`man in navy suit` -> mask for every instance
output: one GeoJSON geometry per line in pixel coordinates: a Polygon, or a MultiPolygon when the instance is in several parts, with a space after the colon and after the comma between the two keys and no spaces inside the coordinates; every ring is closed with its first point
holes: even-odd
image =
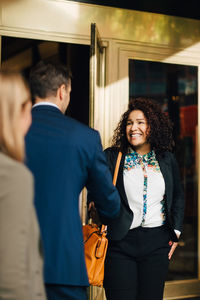
{"type": "Polygon", "coordinates": [[[44,276],[48,300],[59,300],[63,299],[86,300],[86,288],[88,284],[87,272],[85,266],[81,219],[79,213],[79,196],[85,185],[92,196],[99,214],[107,223],[119,215],[120,207],[120,201],[118,193],[112,183],[112,179],[102,149],[99,133],[71,118],[64,115],[70,101],[71,77],[67,69],[63,66],[40,62],[30,72],[30,85],[34,103],[32,111],[32,124],[26,139],[26,163],[35,176],[35,204],[40,225],[44,249],[44,276]]]}

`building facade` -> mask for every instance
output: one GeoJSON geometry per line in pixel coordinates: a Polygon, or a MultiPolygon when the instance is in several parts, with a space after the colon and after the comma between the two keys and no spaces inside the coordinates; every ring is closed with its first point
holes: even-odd
{"type": "MultiPolygon", "coordinates": [[[[196,20],[124,9],[81,3],[72,1],[58,0],[0,0],[0,57],[2,66],[22,71],[26,74],[34,63],[39,59],[45,59],[50,57],[55,60],[60,59],[71,68],[74,75],[72,86],[72,100],[69,109],[69,114],[74,117],[100,131],[104,147],[109,146],[112,135],[122,113],[126,110],[130,99],[137,96],[150,96],[160,102],[163,108],[171,117],[175,126],[174,137],[177,145],[175,151],[180,167],[186,198],[186,210],[184,224],[184,232],[177,250],[172,260],[165,290],[165,299],[182,299],[191,296],[200,296],[200,244],[198,235],[199,227],[199,159],[200,155],[198,144],[200,133],[198,126],[200,112],[198,104],[200,95],[199,88],[200,78],[199,74],[200,58],[200,21],[196,20]]],[[[94,300],[99,291],[94,289],[89,297],[94,300]]],[[[85,220],[83,208],[83,222],[85,220]]],[[[98,297],[104,298],[104,295],[98,297]]]]}

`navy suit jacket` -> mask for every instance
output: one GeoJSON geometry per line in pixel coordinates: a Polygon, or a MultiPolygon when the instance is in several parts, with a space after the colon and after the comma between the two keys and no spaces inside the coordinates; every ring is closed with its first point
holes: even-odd
{"type": "Polygon", "coordinates": [[[58,108],[48,105],[40,105],[32,108],[32,124],[26,138],[26,164],[34,174],[35,180],[35,204],[41,230],[44,248],[44,269],[45,283],[82,286],[88,285],[87,271],[85,266],[83,241],[82,232],[82,226],[79,214],[79,195],[85,185],[93,196],[93,199],[100,215],[109,221],[111,219],[118,215],[120,208],[120,199],[117,191],[112,183],[112,178],[106,162],[105,154],[103,153],[99,133],[73,119],[62,114],[58,108]]]}
{"type": "MultiPolygon", "coordinates": [[[[177,238],[174,229],[182,231],[182,226],[184,214],[184,198],[182,186],[180,177],[179,170],[176,160],[173,154],[169,152],[164,152],[162,156],[160,155],[156,156],[158,160],[160,167],[165,183],[165,201],[167,221],[171,235],[171,239],[176,242],[177,238]]],[[[119,217],[112,221],[108,227],[108,238],[115,240],[119,240],[123,238],[127,233],[132,223],[134,216],[132,210],[130,209],[125,191],[123,177],[123,170],[125,155],[123,154],[121,159],[117,181],[116,186],[118,189],[121,199],[122,209],[121,209],[119,217]]],[[[110,147],[105,150],[105,152],[110,169],[112,175],[113,175],[118,154],[119,150],[114,147],[110,147]]]]}

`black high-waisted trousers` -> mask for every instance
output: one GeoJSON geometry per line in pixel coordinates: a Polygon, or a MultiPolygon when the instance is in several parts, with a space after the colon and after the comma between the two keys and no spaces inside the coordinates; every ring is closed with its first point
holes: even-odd
{"type": "Polygon", "coordinates": [[[170,238],[169,229],[164,224],[163,226],[151,228],[138,227],[129,231],[125,238],[119,241],[109,241],[109,243],[105,265],[105,273],[104,284],[107,300],[162,300],[163,296],[164,284],[168,270],[169,263],[168,254],[170,250],[169,242],[170,238]]]}

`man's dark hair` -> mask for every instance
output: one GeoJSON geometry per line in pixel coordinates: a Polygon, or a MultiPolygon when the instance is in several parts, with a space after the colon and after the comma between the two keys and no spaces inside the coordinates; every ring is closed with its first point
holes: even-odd
{"type": "Polygon", "coordinates": [[[38,97],[42,99],[43,99],[50,96],[56,96],[56,93],[59,87],[63,84],[67,86],[70,82],[71,77],[71,72],[64,66],[60,64],[56,63],[56,64],[49,62],[40,61],[36,66],[31,69],[29,81],[30,81],[30,87],[33,101],[38,97]]]}

